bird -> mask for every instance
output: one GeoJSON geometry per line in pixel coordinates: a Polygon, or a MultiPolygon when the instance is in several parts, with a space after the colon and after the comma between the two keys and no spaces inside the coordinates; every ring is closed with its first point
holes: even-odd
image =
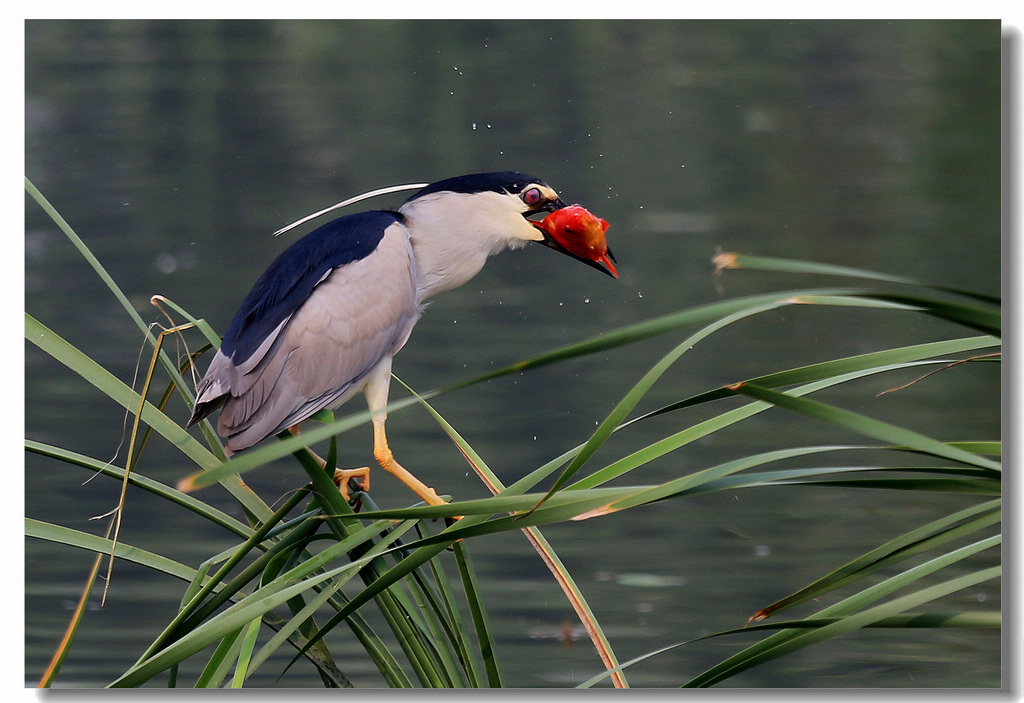
{"type": "MultiPolygon", "coordinates": [[[[387,441],[385,426],[393,357],[406,343],[429,298],[465,284],[481,270],[490,255],[536,242],[617,278],[612,258],[567,246],[564,239],[552,236],[534,217],[569,207],[545,181],[514,170],[463,175],[426,185],[409,197],[397,210],[374,210],[342,216],[319,227],[285,248],[256,281],[227,328],[219,348],[198,385],[188,428],[219,410],[216,428],[230,456],[284,430],[298,433],[298,425],[323,409],[334,410],[362,391],[372,416],[374,460],[385,470],[397,477],[428,505],[444,505],[445,500],[396,461],[387,441]]],[[[369,490],[369,466],[355,469],[337,469],[333,479],[347,501],[350,478],[362,479],[362,490],[369,490]]]]}

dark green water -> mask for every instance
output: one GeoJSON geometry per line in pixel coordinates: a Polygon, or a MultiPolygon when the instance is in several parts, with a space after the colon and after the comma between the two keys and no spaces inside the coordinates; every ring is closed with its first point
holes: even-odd
{"type": "MultiPolygon", "coordinates": [[[[148,320],[158,320],[148,297],[163,293],[222,331],[252,282],[287,242],[269,233],[306,214],[370,189],[485,170],[516,169],[537,175],[613,224],[609,236],[623,278],[616,282],[537,247],[499,255],[473,282],[434,301],[396,362],[395,373],[418,390],[435,388],[609,329],[729,295],[821,284],[821,280],[744,273],[713,278],[710,258],[720,250],[828,261],[994,293],[1000,289],[1000,32],[996,22],[45,22],[26,23],[26,174],[79,233],[148,320]]],[[[740,625],[759,608],[882,542],[971,499],[827,490],[761,489],[673,501],[586,523],[552,526],[543,530],[578,580],[621,661],[678,641],[740,625]]],[[[646,369],[683,337],[679,335],[495,381],[438,400],[436,406],[508,483],[581,441],[646,369]]],[[[710,387],[792,365],[940,337],[948,328],[898,316],[850,313],[839,325],[812,310],[794,310],[752,321],[692,351],[641,406],[644,411],[710,387]]],[[[859,633],[733,678],[742,687],[999,686],[999,639],[995,633],[859,633]]],[[[507,680],[514,687],[569,686],[598,672],[600,664],[584,639],[566,648],[557,635],[574,616],[526,541],[510,534],[473,543],[507,680]]],[[[25,291],[27,311],[130,383],[136,361],[138,332],[86,264],[34,203],[26,200],[25,291]]],[[[102,686],[131,664],[174,614],[184,584],[130,565],[119,565],[106,607],[90,611],[61,678],[65,685],[102,686]]],[[[26,346],[26,436],[108,460],[122,437],[122,412],[31,344],[26,346]]],[[[36,682],[65,625],[90,561],[89,554],[29,539],[26,544],[26,683],[36,682]]],[[[921,387],[887,395],[881,415],[941,437],[949,424],[973,437],[998,438],[998,372],[966,371],[942,382],[961,406],[953,413],[921,387]]],[[[119,486],[55,462],[26,456],[26,515],[100,533],[88,518],[113,508],[119,486]]],[[[414,409],[392,415],[388,435],[398,458],[443,492],[465,499],[487,493],[431,419],[414,409]]],[[[196,566],[233,540],[140,493],[132,493],[122,539],[196,566]]],[[[630,671],[632,686],[676,686],[741,646],[737,639],[679,648],[630,671]]],[[[753,450],[747,432],[711,437],[651,464],[637,480],[659,482],[753,450]]],[[[642,425],[597,457],[601,465],[700,418],[682,415],[642,425]]],[[[304,481],[300,469],[284,461],[279,470],[245,478],[269,502],[304,481]]],[[[777,414],[757,420],[766,447],[808,441],[806,425],[777,414]]],[[[155,441],[141,471],[171,484],[193,468],[155,441]]],[[[359,466],[369,460],[369,431],[344,435],[341,462],[359,466]]],[[[409,503],[406,490],[382,474],[373,485],[382,507],[409,503]]],[[[885,382],[832,396],[868,412],[885,382]]],[[[379,686],[380,680],[354,650],[349,676],[360,686],[379,686]]],[[[999,601],[997,584],[951,599],[956,604],[999,601]]],[[[283,684],[316,685],[298,667],[283,684]]],[[[202,496],[231,511],[231,500],[202,496]]],[[[827,430],[810,441],[838,441],[827,430]]]]}

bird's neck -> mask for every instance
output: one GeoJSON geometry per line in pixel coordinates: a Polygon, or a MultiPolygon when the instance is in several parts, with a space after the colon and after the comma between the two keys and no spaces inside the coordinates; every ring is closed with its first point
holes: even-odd
{"type": "Polygon", "coordinates": [[[429,196],[409,202],[401,209],[410,232],[417,268],[417,285],[418,299],[422,301],[438,293],[457,288],[470,280],[481,270],[489,256],[509,247],[524,242],[509,234],[511,225],[523,226],[522,216],[514,214],[520,221],[510,220],[507,210],[482,206],[479,197],[475,198],[471,206],[448,193],[443,202],[428,202],[429,196]]]}

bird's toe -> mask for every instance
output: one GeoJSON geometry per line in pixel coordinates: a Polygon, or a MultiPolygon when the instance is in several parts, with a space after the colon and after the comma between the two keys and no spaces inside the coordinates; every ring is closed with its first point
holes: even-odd
{"type": "Polygon", "coordinates": [[[368,491],[370,487],[370,471],[369,467],[362,467],[354,469],[336,469],[333,477],[333,481],[346,501],[350,501],[349,486],[349,481],[353,479],[360,479],[359,490],[364,491],[368,491]]]}

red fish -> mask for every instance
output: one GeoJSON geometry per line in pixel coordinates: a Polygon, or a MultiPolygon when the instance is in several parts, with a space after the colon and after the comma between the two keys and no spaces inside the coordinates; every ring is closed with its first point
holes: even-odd
{"type": "Polygon", "coordinates": [[[597,217],[581,205],[575,204],[553,211],[540,222],[534,223],[552,239],[555,244],[583,262],[590,264],[618,279],[618,275],[614,264],[615,260],[608,248],[605,234],[610,225],[607,221],[597,217]]]}

